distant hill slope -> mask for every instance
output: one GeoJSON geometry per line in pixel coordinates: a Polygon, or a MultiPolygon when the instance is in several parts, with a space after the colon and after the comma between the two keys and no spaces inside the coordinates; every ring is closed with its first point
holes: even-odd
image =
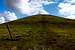
{"type": "Polygon", "coordinates": [[[75,29],[75,20],[72,20],[59,17],[55,16],[47,15],[34,15],[36,16],[31,16],[20,19],[10,22],[2,24],[0,24],[0,35],[1,33],[0,37],[2,34],[4,37],[4,34],[8,34],[8,31],[6,27],[6,24],[8,24],[10,29],[12,33],[16,34],[17,33],[22,33],[26,31],[24,30],[30,30],[31,27],[31,31],[32,29],[34,33],[35,31],[34,30],[38,31],[36,30],[38,29],[42,29],[40,30],[45,31],[46,30],[47,32],[50,28],[51,31],[49,32],[57,32],[55,33],[65,32],[63,33],[67,32],[72,33],[70,32],[75,33],[74,31],[75,29]]]}
{"type": "Polygon", "coordinates": [[[15,24],[20,23],[18,24],[22,23],[21,24],[27,23],[31,23],[42,22],[57,23],[66,23],[64,24],[69,23],[70,23],[74,24],[75,22],[75,20],[68,19],[56,16],[48,15],[33,15],[35,16],[31,16],[20,19],[13,21],[7,23],[14,23],[15,24]]]}
{"type": "Polygon", "coordinates": [[[10,47],[8,46],[13,46],[17,47],[18,50],[27,50],[26,48],[30,49],[28,50],[32,49],[31,50],[35,47],[37,49],[33,49],[36,50],[40,50],[42,49],[40,48],[45,48],[43,49],[42,50],[48,49],[46,50],[75,50],[75,20],[71,20],[59,17],[47,15],[34,15],[36,16],[31,16],[24,18],[16,20],[11,22],[5,23],[0,25],[0,45],[1,47],[2,45],[2,49],[0,47],[0,50],[4,49],[3,48],[8,47],[8,49],[6,50],[9,50],[10,47]],[[7,42],[7,40],[3,41],[3,39],[8,39],[8,38],[10,39],[9,33],[7,27],[6,27],[7,25],[5,24],[8,24],[10,31],[11,34],[13,39],[20,39],[17,41],[12,41],[8,40],[7,42]]]}

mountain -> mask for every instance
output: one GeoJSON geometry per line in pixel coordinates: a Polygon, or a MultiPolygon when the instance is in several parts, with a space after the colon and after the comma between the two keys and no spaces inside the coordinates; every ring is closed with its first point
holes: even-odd
{"type": "Polygon", "coordinates": [[[13,21],[7,23],[18,23],[19,22],[24,23],[22,22],[27,23],[33,23],[31,22],[35,23],[39,21],[46,21],[54,23],[58,22],[57,23],[65,22],[64,23],[68,22],[72,23],[75,22],[75,20],[70,19],[66,19],[62,17],[55,16],[49,15],[34,15],[36,16],[31,16],[20,19],[13,21]]]}
{"type": "MultiPolygon", "coordinates": [[[[36,16],[31,16],[24,18],[16,20],[11,22],[5,23],[0,25],[0,39],[5,39],[10,38],[11,39],[10,35],[11,34],[12,38],[15,39],[19,39],[19,40],[14,42],[9,40],[7,42],[5,41],[0,41],[1,45],[2,43],[1,47],[2,46],[4,45],[5,47],[6,45],[3,44],[6,44],[10,46],[12,46],[13,43],[13,47],[14,46],[18,48],[18,50],[20,50],[24,49],[22,50],[27,49],[32,49],[36,50],[37,48],[37,50],[42,49],[43,50],[44,49],[48,49],[59,50],[57,49],[62,50],[66,50],[64,49],[71,50],[75,48],[75,47],[70,47],[74,45],[75,45],[75,43],[73,43],[75,40],[75,33],[74,35],[75,31],[74,32],[75,28],[75,20],[72,20],[63,18],[50,15],[34,15],[36,16]],[[9,33],[8,29],[7,28],[8,25],[10,32],[10,34],[9,33]],[[7,43],[8,42],[10,43],[7,43]]],[[[11,47],[7,47],[9,48],[11,47]]]]}

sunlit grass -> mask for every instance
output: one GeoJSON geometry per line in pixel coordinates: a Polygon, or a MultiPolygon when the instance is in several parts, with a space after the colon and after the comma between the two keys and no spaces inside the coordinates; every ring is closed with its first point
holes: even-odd
{"type": "Polygon", "coordinates": [[[66,47],[67,49],[68,50],[68,48],[72,48],[73,50],[73,48],[69,46],[74,44],[75,46],[75,43],[71,43],[75,41],[75,23],[74,22],[72,23],[71,24],[70,20],[65,19],[57,17],[48,16],[44,15],[46,16],[42,15],[44,16],[34,16],[18,20],[11,22],[8,23],[12,37],[14,38],[12,39],[16,39],[16,38],[20,40],[16,41],[4,40],[2,39],[10,38],[8,31],[8,29],[7,29],[5,24],[0,25],[0,50],[9,50],[13,48],[16,48],[13,50],[25,50],[37,48],[37,50],[41,50],[38,48],[41,48],[43,50],[45,47],[45,50],[49,48],[49,50],[64,50],[66,47]],[[68,20],[69,22],[70,23],[67,22],[68,20]],[[62,47],[64,48],[61,48],[62,47]]]}

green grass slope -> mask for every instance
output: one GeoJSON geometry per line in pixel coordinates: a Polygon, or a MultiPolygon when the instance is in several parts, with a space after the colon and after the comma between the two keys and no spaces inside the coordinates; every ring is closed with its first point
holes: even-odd
{"type": "Polygon", "coordinates": [[[26,50],[30,49],[31,50],[74,50],[75,48],[75,42],[74,44],[75,40],[75,20],[72,20],[59,17],[47,15],[34,15],[36,16],[31,16],[17,20],[3,24],[0,25],[0,50],[26,50]],[[6,27],[6,24],[10,25],[9,26],[10,32],[12,36],[13,39],[20,39],[17,41],[6,40],[4,39],[10,38],[8,30],[6,27]]]}

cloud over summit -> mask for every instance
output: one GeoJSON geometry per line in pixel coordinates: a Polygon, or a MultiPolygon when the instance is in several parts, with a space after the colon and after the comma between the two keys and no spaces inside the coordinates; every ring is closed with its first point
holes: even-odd
{"type": "Polygon", "coordinates": [[[40,14],[48,14],[50,13],[45,10],[44,9],[43,4],[46,5],[54,3],[53,1],[43,0],[30,0],[32,1],[28,0],[11,0],[7,1],[12,3],[8,3],[10,4],[9,7],[13,8],[11,7],[15,8],[15,9],[23,14],[31,15],[35,15],[39,13],[40,11],[40,14]],[[29,3],[29,1],[30,1],[30,2],[29,3]]]}
{"type": "Polygon", "coordinates": [[[59,13],[63,16],[66,16],[63,18],[74,19],[75,19],[75,0],[63,0],[65,1],[61,3],[57,6],[61,9],[59,9],[59,13]]]}
{"type": "Polygon", "coordinates": [[[18,19],[17,18],[16,14],[14,12],[6,11],[4,13],[0,13],[0,24],[11,21],[18,19]]]}

